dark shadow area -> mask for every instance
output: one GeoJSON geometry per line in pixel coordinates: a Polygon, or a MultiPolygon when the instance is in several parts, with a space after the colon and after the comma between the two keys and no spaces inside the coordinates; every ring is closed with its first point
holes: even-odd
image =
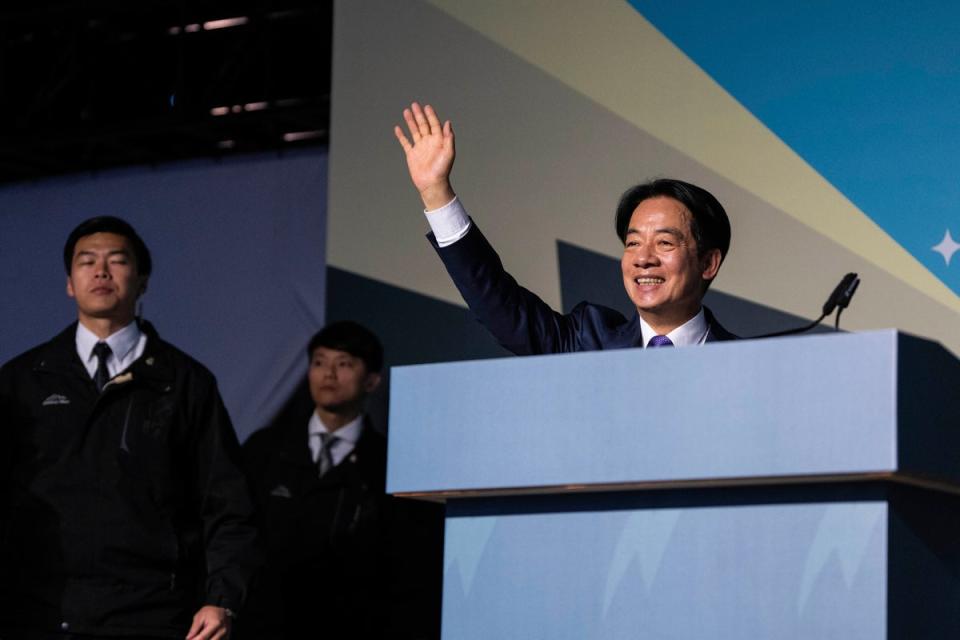
{"type": "Polygon", "coordinates": [[[960,497],[906,487],[897,487],[891,493],[888,546],[888,638],[895,640],[912,640],[920,638],[954,638],[960,634],[960,609],[955,605],[960,599],[960,497]]]}
{"type": "Polygon", "coordinates": [[[66,590],[65,573],[67,564],[59,534],[63,527],[62,516],[53,505],[38,496],[30,495],[27,488],[32,481],[29,476],[33,471],[31,466],[21,461],[37,461],[41,456],[39,448],[25,437],[15,420],[13,406],[3,406],[1,414],[11,427],[0,435],[0,541],[0,573],[3,577],[0,587],[0,638],[15,638],[10,633],[27,623],[42,620],[62,619],[64,613],[58,605],[63,601],[66,590]]]}
{"type": "Polygon", "coordinates": [[[898,341],[897,435],[898,461],[900,468],[928,478],[960,484],[960,361],[937,342],[902,334],[898,341]]]}
{"type": "Polygon", "coordinates": [[[308,0],[179,2],[103,0],[93,3],[40,1],[29,3],[5,3],[0,9],[0,42],[5,53],[0,76],[6,95],[18,97],[0,104],[0,182],[33,180],[49,176],[135,165],[150,166],[192,158],[221,158],[240,153],[271,151],[282,153],[303,146],[327,145],[329,129],[333,3],[308,0]],[[309,72],[303,72],[304,60],[310,60],[309,72]]]}

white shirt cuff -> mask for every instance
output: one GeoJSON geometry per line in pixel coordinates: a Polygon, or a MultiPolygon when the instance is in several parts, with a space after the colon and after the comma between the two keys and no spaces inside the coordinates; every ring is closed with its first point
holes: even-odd
{"type": "Polygon", "coordinates": [[[449,246],[466,235],[472,224],[467,213],[456,196],[449,203],[437,209],[430,211],[424,211],[428,222],[434,234],[439,247],[449,246]]]}

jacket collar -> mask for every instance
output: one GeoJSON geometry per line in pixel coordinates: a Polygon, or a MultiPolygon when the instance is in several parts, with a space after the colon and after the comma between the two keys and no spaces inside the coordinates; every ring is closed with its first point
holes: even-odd
{"type": "Polygon", "coordinates": [[[172,382],[175,376],[175,371],[172,361],[172,349],[159,336],[152,324],[145,320],[139,319],[138,322],[140,329],[148,338],[143,355],[131,365],[128,371],[133,377],[152,384],[165,386],[172,382]]]}
{"type": "MultiPolygon", "coordinates": [[[[171,359],[172,353],[168,345],[162,341],[153,326],[142,318],[138,323],[141,331],[148,337],[143,355],[132,364],[128,370],[129,378],[122,374],[116,378],[114,384],[120,384],[134,380],[144,380],[155,385],[167,385],[174,379],[174,369],[171,359]]],[[[76,332],[77,322],[75,321],[43,346],[34,365],[34,370],[88,376],[76,350],[76,332]]]]}
{"type": "Polygon", "coordinates": [[[713,314],[707,306],[703,307],[709,330],[706,342],[733,340],[739,339],[739,336],[732,333],[727,330],[718,322],[713,314]]]}
{"type": "Polygon", "coordinates": [[[37,359],[34,363],[33,368],[39,371],[68,372],[75,370],[86,371],[77,353],[76,344],[76,334],[77,322],[75,321],[40,348],[37,359]]]}
{"type": "MultiPolygon", "coordinates": [[[[277,447],[278,455],[290,459],[291,463],[309,466],[313,466],[312,454],[308,445],[308,432],[306,426],[309,420],[309,415],[300,414],[300,418],[294,420],[286,421],[281,425],[272,426],[267,429],[281,429],[278,435],[283,444],[277,447]]],[[[369,416],[365,413],[363,417],[363,427],[351,455],[358,456],[361,461],[369,457],[386,459],[386,441],[383,435],[376,431],[369,416]]]]}

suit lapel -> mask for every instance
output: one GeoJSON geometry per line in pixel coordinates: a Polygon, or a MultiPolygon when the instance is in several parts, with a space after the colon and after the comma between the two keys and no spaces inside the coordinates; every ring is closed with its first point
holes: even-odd
{"type": "Polygon", "coordinates": [[[606,342],[603,346],[604,349],[616,349],[638,347],[643,346],[639,314],[635,312],[631,317],[629,321],[619,326],[609,342],[606,342]]]}
{"type": "Polygon", "coordinates": [[[708,334],[705,342],[713,342],[739,339],[739,337],[726,330],[716,319],[712,312],[708,308],[704,306],[705,318],[708,324],[708,334]]]}

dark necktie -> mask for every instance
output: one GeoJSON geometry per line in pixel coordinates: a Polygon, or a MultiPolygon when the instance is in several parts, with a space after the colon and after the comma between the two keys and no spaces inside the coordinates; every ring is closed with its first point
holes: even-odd
{"type": "Polygon", "coordinates": [[[110,379],[109,372],[107,366],[107,360],[112,352],[110,346],[105,342],[98,342],[93,349],[93,354],[97,357],[98,361],[97,368],[94,375],[94,381],[98,392],[102,392],[104,387],[110,379]]]}
{"type": "Polygon", "coordinates": [[[333,434],[323,432],[318,434],[321,441],[321,445],[318,457],[316,462],[318,477],[322,477],[331,470],[334,466],[332,455],[332,448],[339,438],[333,434]]]}
{"type": "Polygon", "coordinates": [[[656,335],[650,339],[647,345],[648,348],[657,347],[670,347],[674,346],[671,340],[667,336],[663,335],[656,335]]]}

